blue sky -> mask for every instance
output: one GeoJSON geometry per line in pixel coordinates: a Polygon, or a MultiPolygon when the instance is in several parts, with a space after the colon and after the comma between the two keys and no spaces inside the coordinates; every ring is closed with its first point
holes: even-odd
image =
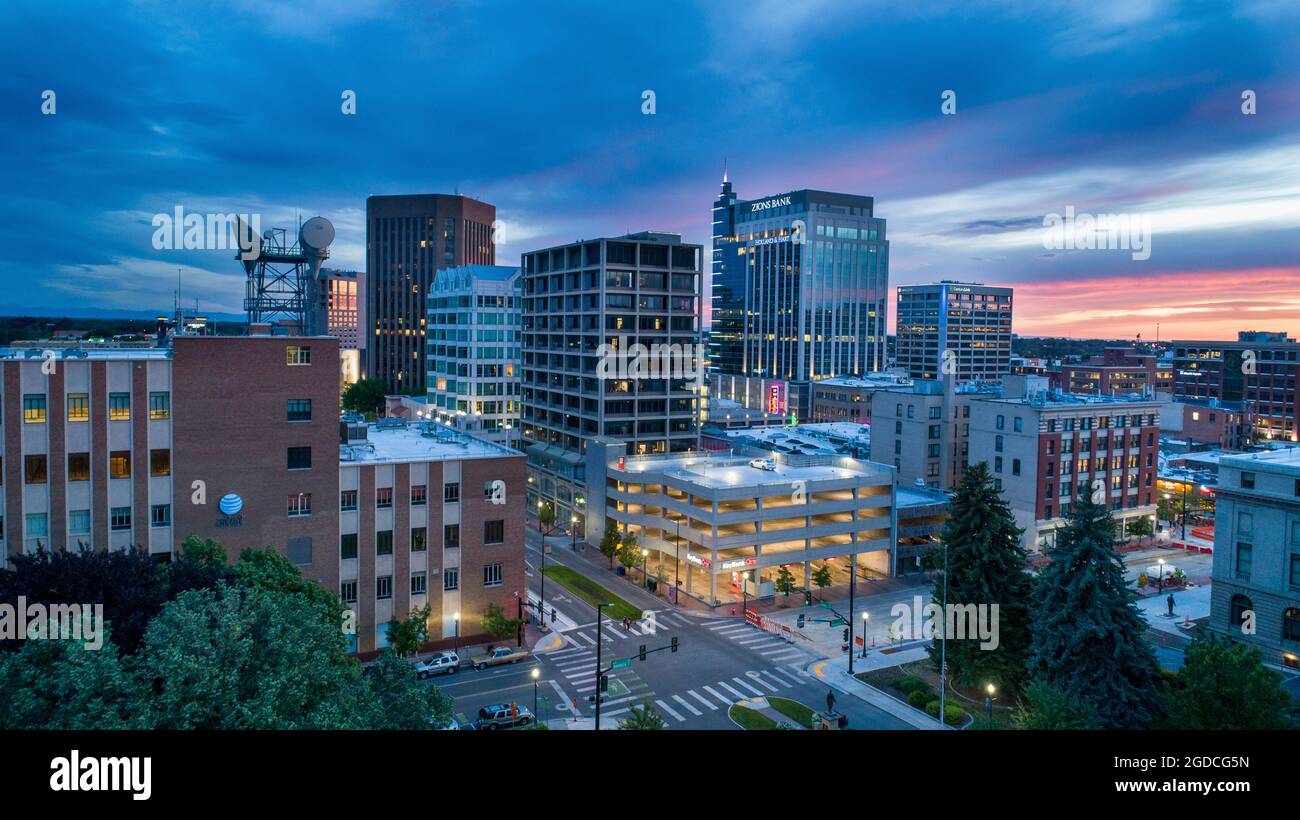
{"type": "Polygon", "coordinates": [[[1011,284],[1018,288],[1017,333],[1133,336],[1226,336],[1241,328],[1300,330],[1300,20],[1294,2],[1187,3],[1157,2],[1032,3],[718,2],[599,3],[371,2],[50,3],[10,1],[0,10],[5,192],[0,206],[2,310],[168,309],[180,266],[187,296],[207,311],[238,312],[243,273],[227,251],[156,250],[151,219],[160,212],[261,213],[263,228],[321,213],[339,228],[331,265],[364,268],[364,204],[370,194],[457,191],[494,203],[507,231],[497,261],[514,264],[522,250],[582,238],[649,228],[676,231],[707,245],[711,206],[725,159],[741,198],[811,187],[873,195],[891,234],[892,285],[948,278],[1011,284]],[[1142,213],[1152,218],[1151,257],[1135,261],[1128,252],[1045,250],[1042,217],[1069,208],[1092,213],[1142,213]],[[356,116],[339,111],[345,88],[357,93],[356,116]],[[55,90],[57,114],[41,115],[41,93],[55,90]],[[956,91],[957,114],[941,114],[941,93],[956,91]],[[1256,92],[1257,114],[1240,111],[1245,88],[1256,92]],[[645,89],[656,92],[656,114],[640,113],[645,89]]]}

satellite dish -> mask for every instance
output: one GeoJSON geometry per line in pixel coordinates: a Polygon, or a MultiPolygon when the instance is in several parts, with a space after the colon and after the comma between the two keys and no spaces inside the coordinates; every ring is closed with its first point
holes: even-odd
{"type": "Polygon", "coordinates": [[[300,229],[299,236],[300,245],[305,252],[326,250],[335,238],[335,228],[329,220],[319,216],[309,219],[303,223],[300,229]]]}

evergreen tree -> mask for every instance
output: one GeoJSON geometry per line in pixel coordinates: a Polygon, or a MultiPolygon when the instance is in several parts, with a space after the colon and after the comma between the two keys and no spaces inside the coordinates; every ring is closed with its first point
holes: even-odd
{"type": "Polygon", "coordinates": [[[1200,730],[1252,730],[1289,728],[1292,724],[1287,714],[1291,698],[1281,686],[1281,675],[1262,666],[1259,648],[1212,638],[1196,641],[1186,651],[1184,664],[1177,676],[1177,684],[1169,696],[1169,728],[1200,730]]]}
{"type": "MultiPolygon", "coordinates": [[[[947,546],[947,587],[945,600],[943,547],[932,550],[926,562],[939,570],[932,575],[932,603],[984,607],[997,638],[996,648],[982,650],[977,630],[968,624],[965,639],[957,640],[950,632],[946,650],[949,675],[962,684],[983,686],[991,682],[1013,694],[1025,684],[1030,640],[1032,580],[1025,570],[1027,551],[1020,545],[1021,529],[1016,526],[1012,513],[992,481],[985,462],[969,466],[952,500],[941,538],[947,546]],[[992,605],[998,606],[996,622],[992,620],[992,605]]],[[[942,653],[938,634],[929,650],[936,667],[942,653]]]]}
{"type": "Polygon", "coordinates": [[[1074,696],[1040,681],[1033,681],[1025,689],[1025,699],[1012,717],[1013,724],[1019,729],[1032,730],[1078,730],[1097,729],[1099,723],[1095,708],[1074,696]]]}
{"type": "Polygon", "coordinates": [[[1082,495],[1073,503],[1065,526],[1058,530],[1051,563],[1041,571],[1036,588],[1030,672],[1035,678],[1094,708],[1102,728],[1143,728],[1163,713],[1159,672],[1152,647],[1142,637],[1148,625],[1135,604],[1136,594],[1126,586],[1124,561],[1113,549],[1114,528],[1107,508],[1082,495]]]}

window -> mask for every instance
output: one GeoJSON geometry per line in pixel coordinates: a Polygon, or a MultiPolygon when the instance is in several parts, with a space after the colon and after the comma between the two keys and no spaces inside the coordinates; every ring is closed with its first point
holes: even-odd
{"type": "Polygon", "coordinates": [[[1053,505],[1045,505],[1044,520],[1053,518],[1053,505]]]}
{"type": "Polygon", "coordinates": [[[110,478],[117,479],[129,478],[131,475],[131,455],[130,451],[111,451],[109,461],[110,469],[110,478]]]}
{"type": "Polygon", "coordinates": [[[411,595],[424,595],[427,591],[427,573],[422,571],[411,574],[411,595]]]}
{"type": "Polygon", "coordinates": [[[494,587],[503,585],[503,563],[497,561],[496,563],[488,564],[483,567],[483,583],[484,587],[494,587]]]}
{"type": "Polygon", "coordinates": [[[1005,417],[1002,415],[997,415],[996,418],[995,428],[998,430],[1002,430],[1005,429],[1005,417]]]}
{"type": "Polygon", "coordinates": [[[151,505],[150,516],[150,523],[151,527],[160,528],[170,527],[171,523],[171,504],[151,505]]]}
{"type": "Polygon", "coordinates": [[[484,540],[485,544],[499,544],[504,542],[504,520],[490,520],[484,522],[484,540]]]}
{"type": "Polygon", "coordinates": [[[312,416],[311,405],[311,399],[289,399],[287,402],[287,421],[293,422],[310,421],[312,416]]]}
{"type": "Polygon", "coordinates": [[[358,494],[356,490],[342,490],[340,494],[340,510],[346,511],[357,510],[358,494]]]}
{"type": "Polygon", "coordinates": [[[1252,472],[1242,471],[1240,474],[1240,487],[1247,489],[1254,489],[1255,485],[1255,474],[1252,472]]]}
{"type": "Polygon", "coordinates": [[[47,419],[46,397],[42,394],[28,394],[23,396],[23,423],[45,423],[47,419]]]}
{"type": "Polygon", "coordinates": [[[89,420],[89,398],[87,393],[72,393],[67,396],[66,404],[67,406],[67,421],[72,422],[85,422],[89,420]]]}
{"type": "Polygon", "coordinates": [[[88,481],[90,478],[90,462],[89,453],[68,453],[68,481],[88,481]]]}
{"type": "Polygon", "coordinates": [[[355,579],[348,581],[342,581],[340,584],[340,598],[345,603],[356,603],[358,599],[358,583],[355,579]]]}
{"type": "Polygon", "coordinates": [[[421,552],[427,549],[427,527],[416,527],[411,529],[411,546],[410,548],[412,552],[421,552]]]}
{"type": "Polygon", "coordinates": [[[25,475],[25,483],[30,484],[43,484],[47,483],[47,457],[41,453],[37,455],[28,455],[24,457],[25,475]]]}
{"type": "Polygon", "coordinates": [[[110,529],[114,531],[130,530],[131,526],[131,507],[125,506],[123,507],[113,507],[110,511],[110,529]]]}
{"type": "Polygon", "coordinates": [[[303,517],[311,515],[311,493],[298,493],[288,495],[287,500],[287,513],[289,517],[303,517]]]}
{"type": "Polygon", "coordinates": [[[293,564],[301,566],[312,564],[312,538],[307,536],[301,536],[288,539],[286,551],[289,559],[293,564]]]}
{"type": "Polygon", "coordinates": [[[444,548],[459,548],[459,524],[449,524],[444,526],[444,548]]]}
{"type": "Polygon", "coordinates": [[[1013,428],[1014,432],[1023,432],[1023,422],[1021,417],[1015,417],[1013,420],[1013,428]]]}
{"type": "Polygon", "coordinates": [[[1237,578],[1244,579],[1249,579],[1251,574],[1253,559],[1253,544],[1246,542],[1238,542],[1236,546],[1236,564],[1235,573],[1237,578]]]}
{"type": "Polygon", "coordinates": [[[377,599],[382,600],[392,599],[392,575],[385,576],[381,576],[376,579],[376,595],[377,599]]]}
{"type": "Polygon", "coordinates": [[[1229,625],[1236,627],[1242,626],[1246,620],[1247,614],[1253,612],[1253,605],[1250,599],[1246,595],[1237,594],[1232,596],[1230,602],[1229,625]]]}
{"type": "Polygon", "coordinates": [[[90,510],[71,510],[68,514],[68,525],[69,533],[73,535],[82,535],[89,534],[90,530],[90,510]]]}
{"type": "Polygon", "coordinates": [[[994,465],[994,473],[1001,473],[1003,469],[1003,457],[999,456],[995,456],[994,465]]]}
{"type": "Polygon", "coordinates": [[[414,506],[422,506],[426,505],[427,495],[427,485],[413,485],[411,488],[411,504],[414,506]]]}
{"type": "Polygon", "coordinates": [[[358,534],[354,533],[345,533],[340,535],[340,559],[345,560],[354,559],[358,557],[358,534]]]}
{"type": "Polygon", "coordinates": [[[166,392],[149,392],[149,418],[152,420],[165,420],[170,418],[170,394],[166,392]]]}
{"type": "Polygon", "coordinates": [[[309,447],[291,447],[287,449],[287,469],[294,470],[311,469],[311,448],[309,447]]]}
{"type": "Polygon", "coordinates": [[[391,530],[376,532],[376,555],[381,556],[391,555],[393,552],[393,534],[391,530]]]}
{"type": "Polygon", "coordinates": [[[25,538],[35,538],[48,537],[48,518],[46,513],[37,513],[35,514],[27,514],[25,517],[25,538]]]}
{"type": "Polygon", "coordinates": [[[130,411],[130,393],[109,393],[109,419],[112,421],[129,421],[131,416],[130,411]]]}
{"type": "Polygon", "coordinates": [[[1012,475],[1017,476],[1021,474],[1021,460],[1017,458],[1012,458],[1012,475]]]}
{"type": "Polygon", "coordinates": [[[460,487],[459,483],[446,483],[444,486],[444,503],[458,503],[460,496],[460,487]]]}
{"type": "Polygon", "coordinates": [[[170,450],[166,449],[154,449],[150,451],[150,476],[167,476],[171,474],[170,465],[170,450]]]}
{"type": "Polygon", "coordinates": [[[310,356],[311,350],[310,346],[288,346],[286,349],[286,363],[290,366],[301,366],[310,365],[310,356]]]}
{"type": "Polygon", "coordinates": [[[1282,636],[1284,640],[1291,641],[1300,641],[1300,608],[1291,607],[1284,610],[1282,636]]]}
{"type": "Polygon", "coordinates": [[[1001,435],[995,435],[995,452],[1003,452],[1004,446],[1004,437],[1001,435]]]}
{"type": "Polygon", "coordinates": [[[392,508],[392,487],[376,488],[376,508],[392,508]]]}
{"type": "Polygon", "coordinates": [[[459,573],[459,568],[449,568],[444,570],[444,591],[454,591],[458,589],[459,573]]]}

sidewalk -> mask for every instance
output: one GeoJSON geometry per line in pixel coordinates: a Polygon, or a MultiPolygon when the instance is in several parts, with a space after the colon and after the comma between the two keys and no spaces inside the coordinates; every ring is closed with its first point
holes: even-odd
{"type": "MultiPolygon", "coordinates": [[[[853,696],[919,729],[934,730],[949,728],[942,725],[939,721],[875,688],[868,685],[849,675],[846,668],[846,660],[838,659],[834,661],[815,661],[806,669],[811,675],[839,691],[853,696]]],[[[907,652],[919,652],[922,658],[926,655],[924,647],[907,652]]],[[[867,668],[859,668],[855,661],[855,671],[868,671],[867,668]]],[[[920,658],[913,657],[908,660],[916,660],[920,658]]]]}
{"type": "Polygon", "coordinates": [[[1137,605],[1145,617],[1150,628],[1189,640],[1195,637],[1196,630],[1182,627],[1187,619],[1193,622],[1210,617],[1212,585],[1208,582],[1192,588],[1176,590],[1148,597],[1140,597],[1137,601],[1137,605]],[[1172,592],[1175,603],[1175,618],[1169,618],[1167,614],[1167,597],[1172,592]]]}

